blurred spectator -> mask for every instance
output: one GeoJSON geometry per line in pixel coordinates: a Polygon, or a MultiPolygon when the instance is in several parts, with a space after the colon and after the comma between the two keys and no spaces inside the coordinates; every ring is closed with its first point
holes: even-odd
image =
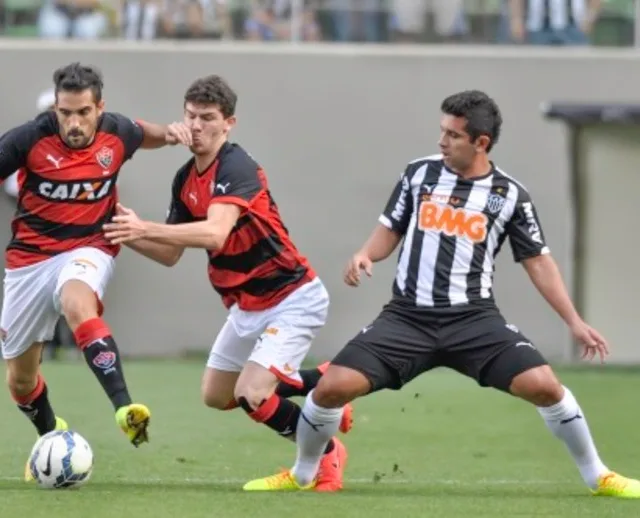
{"type": "Polygon", "coordinates": [[[508,19],[509,33],[509,41],[516,43],[527,43],[537,45],[585,45],[589,43],[589,37],[600,13],[602,0],[505,0],[505,15],[508,19]]]}
{"type": "Polygon", "coordinates": [[[100,0],[46,0],[39,13],[38,24],[39,33],[42,38],[53,39],[64,39],[68,38],[81,39],[98,39],[105,35],[108,27],[107,17],[101,8],[100,0]]]}
{"type": "Polygon", "coordinates": [[[424,34],[426,27],[426,23],[427,5],[425,1],[417,2],[413,0],[392,0],[392,30],[395,40],[401,42],[418,42],[424,39],[424,34]]]}
{"type": "Polygon", "coordinates": [[[382,42],[381,27],[381,16],[384,12],[384,0],[327,0],[323,6],[329,13],[332,21],[335,41],[346,42],[362,41],[371,42],[382,42]]]}
{"type": "Polygon", "coordinates": [[[279,41],[292,39],[292,28],[293,22],[297,22],[300,39],[304,41],[320,40],[320,31],[315,18],[315,2],[311,0],[302,0],[302,11],[298,20],[293,20],[292,4],[291,0],[252,0],[251,14],[245,23],[245,32],[248,40],[279,41]]]}
{"type": "Polygon", "coordinates": [[[226,0],[163,0],[160,12],[159,36],[167,38],[210,38],[231,37],[231,25],[226,0]]]}
{"type": "Polygon", "coordinates": [[[156,37],[160,16],[160,7],[157,0],[125,0],[123,8],[122,19],[122,32],[125,39],[134,40],[140,39],[145,40],[151,40],[156,37]]]}

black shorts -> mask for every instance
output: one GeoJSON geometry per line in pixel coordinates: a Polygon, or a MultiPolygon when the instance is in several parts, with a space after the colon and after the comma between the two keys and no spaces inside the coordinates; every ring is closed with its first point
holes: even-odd
{"type": "Polygon", "coordinates": [[[482,386],[490,386],[506,392],[517,374],[548,363],[528,338],[513,326],[507,323],[494,304],[482,304],[448,308],[427,308],[403,305],[400,301],[392,300],[372,323],[364,328],[337,354],[331,363],[359,371],[368,378],[372,386],[372,392],[386,388],[396,390],[423,373],[437,367],[448,367],[474,379],[482,386]]]}

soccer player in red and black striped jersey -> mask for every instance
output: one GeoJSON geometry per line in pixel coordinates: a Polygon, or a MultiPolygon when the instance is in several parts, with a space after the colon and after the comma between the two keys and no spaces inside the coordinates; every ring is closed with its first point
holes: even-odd
{"type": "MultiPolygon", "coordinates": [[[[209,280],[229,311],[229,317],[213,344],[203,379],[203,399],[208,406],[219,409],[229,409],[239,405],[257,422],[263,423],[285,437],[293,439],[301,413],[299,406],[285,398],[291,395],[308,393],[319,381],[319,370],[301,371],[300,366],[309,350],[313,337],[326,321],[329,304],[328,293],[306,258],[294,246],[269,190],[265,173],[252,157],[238,145],[227,141],[228,134],[235,123],[236,95],[224,80],[215,75],[196,80],[187,91],[184,100],[185,123],[191,129],[193,157],[178,171],[173,184],[171,203],[166,224],[142,221],[129,209],[121,208],[113,223],[106,226],[106,237],[114,243],[126,243],[136,251],[169,267],[177,262],[186,247],[207,250],[209,280]]],[[[346,451],[340,441],[333,439],[325,449],[317,490],[329,491],[341,488],[346,451]]],[[[347,407],[342,415],[341,430],[347,432],[351,425],[351,408],[347,407]]]]}
{"type": "MultiPolygon", "coordinates": [[[[124,380],[119,352],[109,327],[103,319],[101,299],[113,270],[114,260],[120,248],[108,242],[103,235],[102,226],[113,215],[117,201],[116,181],[121,167],[140,148],[156,148],[169,144],[190,144],[190,134],[182,123],[163,126],[142,122],[137,123],[119,114],[105,111],[102,96],[102,77],[96,69],[75,63],[54,72],[56,99],[55,109],[9,131],[0,138],[0,179],[4,180],[19,168],[25,172],[12,225],[13,237],[6,250],[3,306],[0,321],[2,337],[2,354],[7,366],[9,390],[20,409],[32,421],[39,435],[68,426],[55,415],[48,398],[46,384],[39,370],[43,342],[51,339],[60,314],[64,315],[86,360],[114,406],[117,423],[136,447],[148,439],[147,430],[150,413],[144,405],[133,403],[124,380]]],[[[32,479],[32,471],[28,465],[24,477],[32,479]]]]}

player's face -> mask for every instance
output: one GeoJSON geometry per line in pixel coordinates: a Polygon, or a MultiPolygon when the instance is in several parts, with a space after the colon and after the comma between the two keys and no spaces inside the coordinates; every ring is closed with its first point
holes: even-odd
{"type": "Polygon", "coordinates": [[[192,132],[192,142],[191,151],[196,155],[205,155],[210,153],[218,147],[221,141],[225,140],[228,133],[235,123],[235,116],[225,118],[217,105],[197,104],[187,102],[185,106],[184,115],[184,121],[187,126],[192,132]]]}
{"type": "Polygon", "coordinates": [[[67,145],[72,148],[82,148],[88,146],[94,138],[97,128],[98,120],[104,109],[104,100],[96,103],[91,88],[79,92],[69,91],[58,91],[55,108],[60,130],[60,136],[67,145]]]}
{"type": "Polygon", "coordinates": [[[466,131],[466,119],[462,117],[456,117],[448,114],[444,114],[441,119],[440,128],[441,129],[439,143],[445,165],[450,169],[456,172],[464,173],[471,167],[477,155],[485,152],[485,148],[488,142],[488,137],[484,136],[479,137],[474,143],[470,136],[466,131]]]}

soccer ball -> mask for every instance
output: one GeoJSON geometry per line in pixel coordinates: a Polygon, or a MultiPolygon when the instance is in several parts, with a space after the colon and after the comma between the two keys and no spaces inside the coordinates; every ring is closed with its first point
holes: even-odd
{"type": "Polygon", "coordinates": [[[50,432],[40,437],[33,447],[29,460],[29,466],[34,477],[42,488],[53,489],[79,487],[87,482],[91,476],[94,459],[92,449],[86,440],[76,432],[64,430],[50,432]]]}

